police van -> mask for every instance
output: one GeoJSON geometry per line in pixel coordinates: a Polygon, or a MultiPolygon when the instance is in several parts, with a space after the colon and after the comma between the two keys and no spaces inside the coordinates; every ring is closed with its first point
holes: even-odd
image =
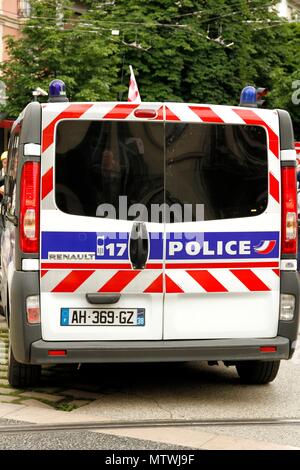
{"type": "Polygon", "coordinates": [[[10,385],[20,387],[32,386],[38,382],[43,364],[184,361],[206,361],[215,364],[222,360],[227,366],[235,366],[242,382],[256,384],[270,383],[276,376],[282,359],[290,359],[295,351],[299,314],[299,281],[297,271],[297,232],[296,157],[291,119],[287,111],[258,109],[248,87],[242,95],[242,106],[233,107],[202,104],[104,102],[70,103],[66,97],[63,82],[51,82],[49,103],[31,102],[13,125],[8,152],[8,171],[1,213],[4,225],[2,237],[2,301],[9,328],[10,345],[8,375],[10,385]]]}

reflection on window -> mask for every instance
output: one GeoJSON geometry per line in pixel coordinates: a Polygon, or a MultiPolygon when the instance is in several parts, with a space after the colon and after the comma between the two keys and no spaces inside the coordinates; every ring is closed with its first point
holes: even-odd
{"type": "MultiPolygon", "coordinates": [[[[67,213],[92,216],[101,216],[107,204],[114,207],[116,218],[127,218],[127,211],[120,212],[119,203],[121,198],[126,198],[128,208],[140,203],[150,210],[151,204],[155,201],[162,204],[164,200],[164,166],[163,143],[163,125],[159,123],[155,124],[128,122],[114,122],[64,121],[59,124],[57,130],[56,163],[56,202],[59,208],[67,213]]],[[[128,219],[137,218],[133,213],[128,219]]],[[[111,216],[109,210],[107,216],[111,216]]]]}
{"type": "Polygon", "coordinates": [[[177,214],[184,214],[187,204],[190,209],[190,220],[199,220],[199,206],[204,206],[204,220],[210,220],[254,216],[262,213],[267,208],[268,194],[267,142],[265,129],[259,126],[231,125],[143,122],[133,122],[69,121],[59,122],[56,135],[55,186],[56,203],[59,209],[70,214],[126,219],[136,219],[157,222],[182,221],[175,215],[168,219],[166,206],[177,206],[177,214]],[[120,205],[126,198],[126,207],[120,205]],[[157,217],[153,221],[153,213],[157,217]],[[166,204],[165,209],[160,206],[166,204]]]}
{"type": "Polygon", "coordinates": [[[192,204],[194,221],[196,204],[204,204],[204,219],[208,220],[254,216],[260,214],[266,209],[268,197],[268,181],[266,132],[262,127],[254,126],[200,124],[181,124],[166,124],[166,193],[174,200],[180,201],[181,205],[192,204]]]}

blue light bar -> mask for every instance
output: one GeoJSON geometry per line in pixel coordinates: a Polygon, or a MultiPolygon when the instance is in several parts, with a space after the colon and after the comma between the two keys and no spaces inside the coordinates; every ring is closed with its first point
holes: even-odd
{"type": "Polygon", "coordinates": [[[247,86],[243,88],[243,89],[240,96],[240,106],[255,107],[257,107],[257,93],[255,87],[251,86],[247,86]]]}
{"type": "Polygon", "coordinates": [[[56,79],[55,79],[50,83],[49,88],[49,102],[64,102],[68,101],[68,99],[66,95],[66,88],[65,84],[62,80],[56,79]]]}

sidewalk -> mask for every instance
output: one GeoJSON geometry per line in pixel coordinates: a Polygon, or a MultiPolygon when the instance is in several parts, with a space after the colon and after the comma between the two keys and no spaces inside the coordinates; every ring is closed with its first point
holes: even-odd
{"type": "MultiPolygon", "coordinates": [[[[207,432],[199,428],[180,427],[142,428],[132,428],[123,429],[109,428],[89,431],[106,435],[139,439],[156,443],[163,443],[167,445],[182,446],[196,449],[215,450],[300,450],[300,448],[291,446],[274,444],[266,441],[261,441],[217,434],[213,432],[207,432]]],[[[93,423],[104,424],[108,421],[101,421],[92,414],[77,415],[73,412],[66,413],[62,411],[46,409],[23,405],[0,403],[0,418],[26,423],[39,424],[50,424],[93,423]]]]}
{"type": "MultiPolygon", "coordinates": [[[[98,423],[99,425],[115,421],[119,423],[122,415],[122,421],[127,420],[138,422],[142,419],[170,419],[168,412],[153,402],[153,407],[148,402],[146,414],[145,403],[139,396],[126,398],[126,406],[120,415],[111,402],[111,410],[117,412],[111,414],[105,405],[109,399],[108,395],[94,391],[87,385],[79,383],[80,375],[74,384],[74,369],[72,373],[72,386],[68,381],[68,370],[64,368],[65,382],[59,385],[56,378],[51,375],[51,370],[44,370],[44,384],[39,388],[32,390],[17,390],[9,386],[6,378],[7,370],[7,358],[8,332],[3,321],[3,317],[0,317],[0,419],[14,420],[22,423],[43,424],[98,423]]],[[[270,429],[262,426],[198,427],[165,427],[109,428],[87,431],[99,433],[103,436],[108,436],[149,441],[156,445],[181,446],[198,449],[217,450],[300,450],[300,445],[296,447],[282,444],[280,433],[288,431],[296,435],[299,431],[299,439],[295,438],[292,442],[300,444],[300,429],[296,425],[283,427],[276,425],[270,429]],[[273,437],[277,443],[269,442],[266,436],[273,437]]],[[[125,405],[125,396],[118,404],[125,405]]]]}

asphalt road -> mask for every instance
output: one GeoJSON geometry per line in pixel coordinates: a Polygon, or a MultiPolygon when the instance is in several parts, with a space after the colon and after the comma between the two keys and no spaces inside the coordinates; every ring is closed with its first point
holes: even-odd
{"type": "MultiPolygon", "coordinates": [[[[277,379],[271,384],[264,386],[251,386],[241,385],[234,368],[210,366],[204,363],[166,364],[85,365],[79,370],[66,368],[64,375],[63,368],[52,368],[51,384],[57,386],[61,384],[82,390],[92,390],[97,393],[98,398],[83,406],[70,412],[70,415],[83,419],[92,415],[100,421],[120,420],[173,419],[233,419],[262,418],[300,418],[300,384],[299,363],[297,357],[291,361],[283,361],[277,379]]],[[[288,426],[256,426],[206,427],[204,431],[223,435],[241,437],[300,447],[300,425],[288,426]]],[[[65,413],[67,422],[69,413],[65,413]]]]}
{"type": "MultiPolygon", "coordinates": [[[[137,439],[126,437],[120,437],[101,433],[78,431],[71,432],[57,431],[51,431],[47,432],[33,432],[4,434],[0,433],[0,450],[188,450],[188,447],[170,445],[141,439],[137,439]]],[[[17,422],[4,419],[0,419],[0,425],[15,424],[22,424],[17,422]]]]}
{"type": "MultiPolygon", "coordinates": [[[[106,366],[90,366],[82,369],[81,374],[85,374],[86,379],[89,383],[98,384],[101,398],[71,413],[81,415],[92,413],[101,420],[110,419],[220,419],[274,418],[300,418],[300,362],[297,356],[292,361],[282,361],[280,370],[276,380],[272,383],[264,386],[247,386],[241,384],[233,367],[227,368],[223,366],[209,366],[204,363],[120,365],[106,366]]],[[[280,444],[300,446],[300,426],[246,427],[209,428],[205,430],[232,435],[256,438],[280,444]]]]}
{"type": "MultiPolygon", "coordinates": [[[[91,416],[100,421],[119,421],[175,419],[192,419],[197,420],[220,419],[300,418],[300,353],[299,348],[291,361],[282,361],[278,375],[273,383],[263,386],[249,386],[241,384],[234,367],[227,368],[223,365],[219,366],[209,366],[205,363],[128,364],[96,365],[82,365],[79,371],[75,365],[47,367],[43,373],[42,384],[39,391],[43,390],[49,395],[61,395],[84,400],[85,394],[91,394],[90,399],[84,405],[65,413],[67,423],[71,417],[85,420],[91,416]]],[[[202,431],[235,437],[239,437],[300,447],[300,425],[266,426],[231,426],[207,427],[202,431]]],[[[103,433],[96,438],[95,433],[79,433],[87,437],[83,442],[98,442],[100,446],[109,446],[109,440],[113,439],[111,446],[132,445],[126,439],[134,435],[107,437],[103,433]]],[[[76,442],[78,433],[73,433],[72,441],[76,442]]],[[[136,449],[139,444],[133,438],[132,444],[136,449]]],[[[58,446],[58,440],[53,438],[53,445],[58,446]]],[[[147,438],[141,445],[147,446],[147,438]]],[[[0,446],[8,444],[0,440],[0,446]]],[[[35,442],[36,437],[32,436],[32,443],[35,442]]],[[[149,448],[154,448],[152,443],[149,448]]],[[[165,443],[162,448],[167,448],[165,443]]]]}

